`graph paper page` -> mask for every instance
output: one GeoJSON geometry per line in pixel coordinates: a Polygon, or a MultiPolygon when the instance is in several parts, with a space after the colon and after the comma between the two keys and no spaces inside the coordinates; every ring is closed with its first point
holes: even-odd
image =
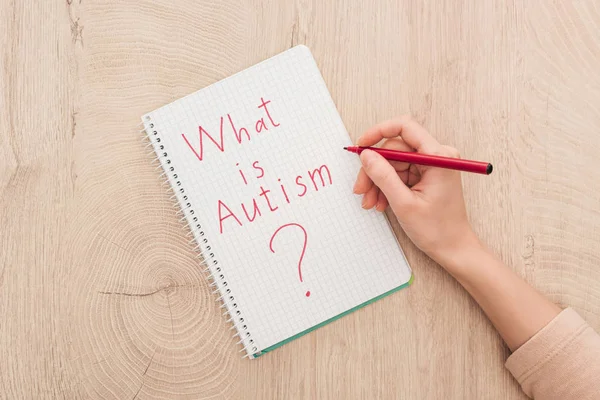
{"type": "Polygon", "coordinates": [[[360,164],[358,156],[343,150],[351,142],[310,51],[304,46],[298,46],[144,116],[146,128],[161,140],[154,145],[191,227],[202,226],[194,232],[229,309],[249,354],[260,352],[407,283],[411,277],[411,271],[385,217],[377,212],[362,210],[360,197],[353,194],[352,189],[360,164]]]}

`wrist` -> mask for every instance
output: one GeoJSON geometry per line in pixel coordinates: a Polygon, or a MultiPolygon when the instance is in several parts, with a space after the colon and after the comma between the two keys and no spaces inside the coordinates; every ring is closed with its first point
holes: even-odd
{"type": "Polygon", "coordinates": [[[486,258],[492,256],[489,252],[475,234],[475,233],[469,230],[466,234],[462,235],[459,239],[446,249],[442,251],[431,255],[433,259],[452,275],[457,278],[462,275],[469,273],[469,270],[481,264],[486,258]]]}

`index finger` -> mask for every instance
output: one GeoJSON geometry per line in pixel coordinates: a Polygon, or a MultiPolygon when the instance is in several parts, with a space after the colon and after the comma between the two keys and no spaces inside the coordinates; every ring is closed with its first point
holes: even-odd
{"type": "Polygon", "coordinates": [[[357,145],[362,146],[371,146],[376,144],[384,138],[402,137],[403,141],[420,153],[434,153],[439,150],[440,144],[431,136],[427,130],[411,118],[406,116],[401,117],[382,122],[367,130],[357,141],[357,145]]]}

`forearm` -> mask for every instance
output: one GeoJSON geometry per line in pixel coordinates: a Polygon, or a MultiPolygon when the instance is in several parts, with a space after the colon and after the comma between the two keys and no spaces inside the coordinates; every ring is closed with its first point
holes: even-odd
{"type": "Polygon", "coordinates": [[[476,241],[471,241],[442,262],[442,266],[464,287],[481,307],[512,351],[516,350],[536,333],[550,322],[561,310],[517,275],[476,241]]]}

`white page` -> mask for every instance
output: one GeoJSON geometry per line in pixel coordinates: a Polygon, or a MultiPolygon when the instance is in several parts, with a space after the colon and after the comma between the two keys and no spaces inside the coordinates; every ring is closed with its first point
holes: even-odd
{"type": "Polygon", "coordinates": [[[202,230],[195,230],[195,237],[206,255],[215,254],[208,262],[219,288],[231,290],[224,298],[237,326],[248,354],[252,355],[407,283],[411,277],[410,269],[384,215],[361,209],[361,198],[351,193],[360,164],[358,156],[342,150],[351,142],[310,51],[304,46],[298,46],[144,116],[144,123],[191,226],[202,223],[202,230]],[[261,212],[251,223],[240,206],[243,202],[250,218],[254,215],[253,199],[261,212]],[[304,230],[307,241],[301,265],[302,283],[298,264],[304,245],[304,230]],[[230,116],[238,132],[240,143],[231,127],[230,116]],[[223,117],[223,142],[220,137],[220,118],[223,117]],[[199,125],[211,136],[200,134],[199,125]],[[322,180],[314,170],[321,168],[322,180]],[[242,126],[247,129],[250,138],[241,130],[242,126]],[[273,240],[270,248],[271,237],[280,228],[273,240]]]}

